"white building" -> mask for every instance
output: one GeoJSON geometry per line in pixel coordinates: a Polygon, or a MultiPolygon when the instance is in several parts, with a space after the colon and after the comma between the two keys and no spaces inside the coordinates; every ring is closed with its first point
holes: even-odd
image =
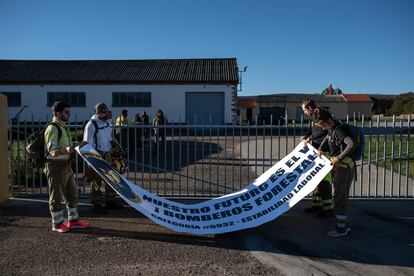
{"type": "Polygon", "coordinates": [[[86,120],[94,111],[94,107],[97,102],[106,102],[113,112],[114,117],[119,115],[122,109],[128,109],[130,120],[137,113],[141,114],[145,111],[151,116],[159,109],[163,110],[167,117],[169,122],[178,123],[181,118],[182,123],[213,124],[219,124],[232,122],[236,115],[234,107],[237,94],[238,72],[236,58],[226,58],[224,59],[183,59],[151,60],[51,61],[17,60],[0,60],[0,92],[8,96],[9,108],[9,119],[13,118],[23,107],[27,106],[19,116],[19,121],[30,120],[45,120],[51,113],[51,105],[58,100],[64,100],[70,103],[72,112],[71,119],[86,120]]]}
{"type": "Polygon", "coordinates": [[[254,123],[257,117],[258,123],[265,121],[269,124],[272,115],[275,122],[286,119],[293,120],[300,122],[301,118],[309,119],[303,114],[302,103],[306,98],[313,99],[319,107],[320,106],[326,109],[333,114],[336,119],[342,120],[346,120],[347,116],[351,119],[361,119],[362,115],[367,119],[372,117],[372,101],[368,95],[364,94],[346,94],[328,95],[289,93],[282,93],[278,94],[274,94],[238,97],[236,106],[238,110],[242,122],[247,122],[254,123]]]}

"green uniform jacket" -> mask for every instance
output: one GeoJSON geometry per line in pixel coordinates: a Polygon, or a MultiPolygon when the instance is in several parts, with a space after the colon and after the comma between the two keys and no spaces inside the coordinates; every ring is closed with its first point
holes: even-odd
{"type": "Polygon", "coordinates": [[[54,123],[58,124],[61,130],[61,136],[58,140],[58,129],[53,125],[49,125],[46,129],[44,136],[45,140],[45,144],[47,155],[47,159],[50,161],[69,161],[70,155],[65,148],[71,146],[71,138],[69,133],[67,130],[66,124],[60,120],[56,117],[54,117],[53,120],[54,123]]]}

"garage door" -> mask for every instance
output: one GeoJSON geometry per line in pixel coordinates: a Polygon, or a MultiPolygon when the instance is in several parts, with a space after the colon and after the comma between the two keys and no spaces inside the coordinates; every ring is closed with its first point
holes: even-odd
{"type": "Polygon", "coordinates": [[[186,104],[186,122],[189,124],[224,124],[224,92],[187,92],[185,106],[186,104]]]}

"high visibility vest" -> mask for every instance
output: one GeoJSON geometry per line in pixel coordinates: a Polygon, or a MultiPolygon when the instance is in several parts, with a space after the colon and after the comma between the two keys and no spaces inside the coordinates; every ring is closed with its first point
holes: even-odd
{"type": "Polygon", "coordinates": [[[62,160],[69,159],[70,154],[66,151],[65,147],[69,147],[71,144],[71,137],[65,123],[55,118],[52,121],[56,124],[54,125],[51,124],[47,127],[44,134],[45,144],[47,155],[48,160],[62,160]],[[59,140],[59,131],[55,125],[57,125],[60,128],[61,136],[59,140]]]}
{"type": "Polygon", "coordinates": [[[339,167],[346,168],[353,168],[354,166],[355,161],[350,157],[346,156],[348,157],[343,158],[339,163],[337,166],[339,167]]]}

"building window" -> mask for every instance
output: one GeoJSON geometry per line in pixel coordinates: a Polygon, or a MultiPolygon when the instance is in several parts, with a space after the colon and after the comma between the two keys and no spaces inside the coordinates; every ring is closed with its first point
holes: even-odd
{"type": "Polygon", "coordinates": [[[47,106],[52,106],[54,102],[59,101],[63,101],[69,103],[71,107],[85,107],[86,105],[86,96],[85,92],[47,92],[47,106]]]}
{"type": "Polygon", "coordinates": [[[151,92],[113,92],[112,95],[112,106],[115,107],[151,107],[151,92]]]}
{"type": "Polygon", "coordinates": [[[5,95],[7,98],[8,106],[13,107],[20,107],[21,105],[21,92],[0,92],[0,93],[5,95]]]}

